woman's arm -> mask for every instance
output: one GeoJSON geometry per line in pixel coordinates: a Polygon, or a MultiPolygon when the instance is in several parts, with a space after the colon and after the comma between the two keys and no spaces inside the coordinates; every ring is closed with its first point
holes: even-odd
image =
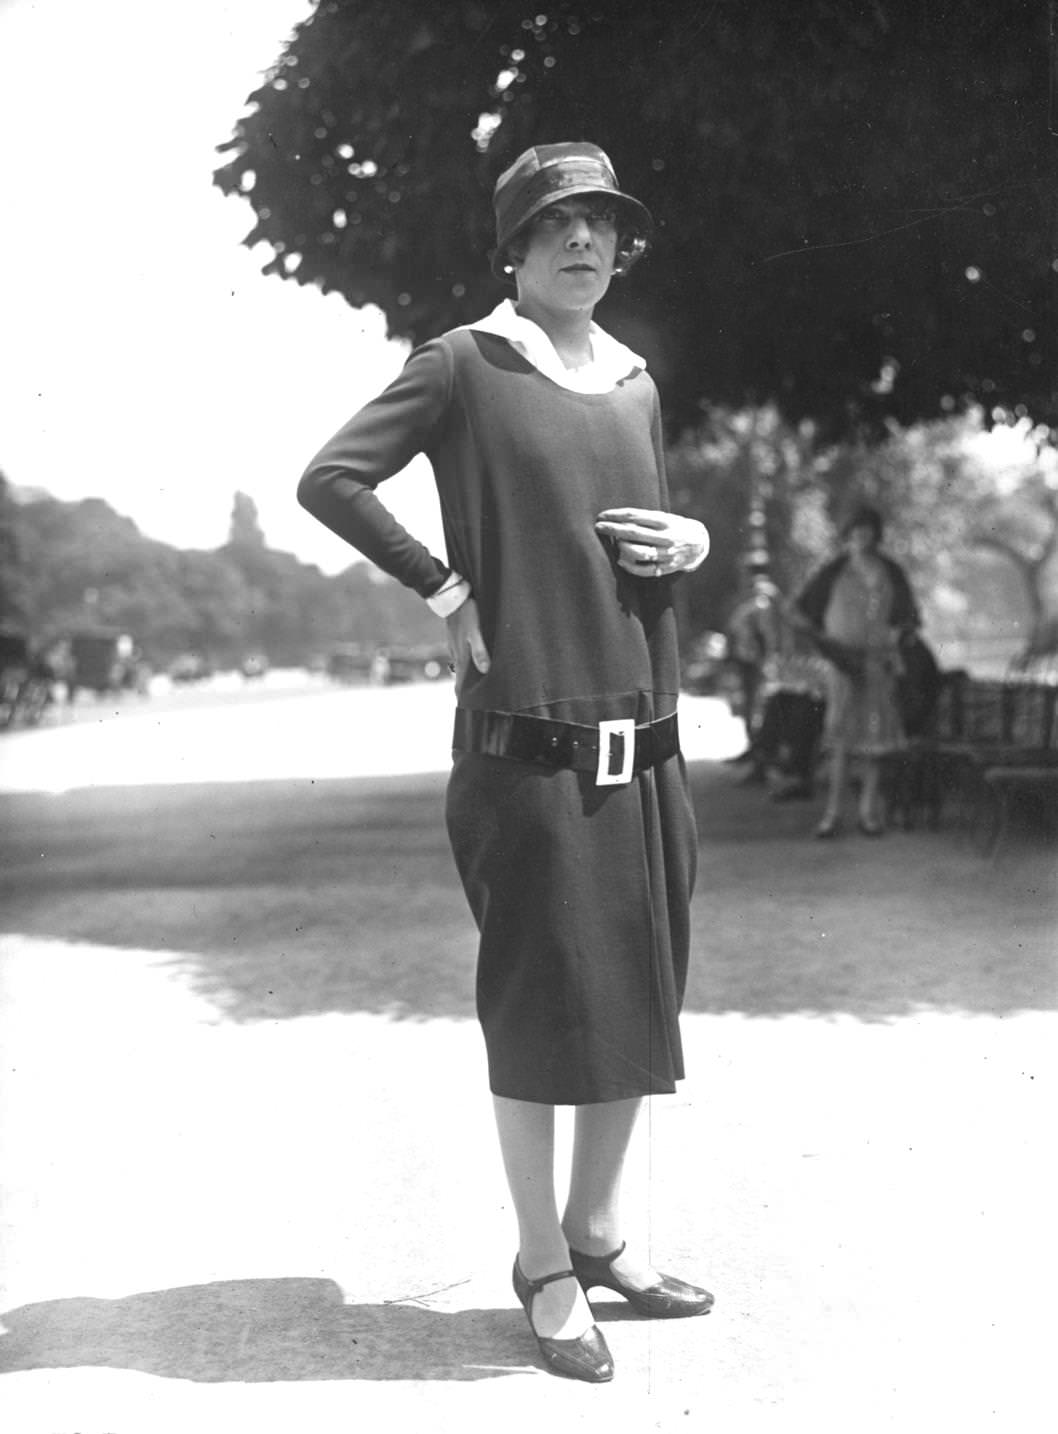
{"type": "Polygon", "coordinates": [[[810,628],[822,630],[828,604],[835,580],[848,559],[842,555],[828,562],[814,573],[795,598],[792,610],[794,615],[810,628]]]}
{"type": "Polygon", "coordinates": [[[299,481],[297,499],[316,518],[386,572],[428,599],[449,586],[450,569],[402,526],[377,497],[374,490],[384,480],[395,475],[428,446],[443,417],[451,390],[451,356],[444,342],[435,341],[416,351],[391,385],[352,417],[318,452],[299,481]]]}
{"type": "Polygon", "coordinates": [[[884,558],[885,563],[890,575],[893,587],[893,602],[890,614],[890,624],[902,634],[914,632],[921,626],[921,617],[915,597],[905,571],[896,561],[890,558],[884,558]]]}

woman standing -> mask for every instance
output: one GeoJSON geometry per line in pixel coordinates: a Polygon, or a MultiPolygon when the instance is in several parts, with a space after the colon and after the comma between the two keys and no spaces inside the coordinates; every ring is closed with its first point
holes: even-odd
{"type": "Polygon", "coordinates": [[[652,221],[642,204],[620,190],[607,155],[590,143],[535,146],[521,155],[496,183],[494,273],[518,291],[485,319],[429,342],[412,354],[400,377],[326,444],[302,477],[298,499],[319,519],[419,594],[445,619],[456,676],[457,705],[446,819],[455,859],[480,935],[476,992],[501,1148],[520,1233],[513,1282],[549,1369],[596,1383],[612,1378],[612,1360],[583,1293],[596,1285],[618,1290],[645,1316],[702,1314],[713,1304],[708,1292],[659,1274],[623,1243],[618,1200],[625,1155],[643,1096],[672,1091],[683,1074],[678,1018],[685,984],[696,837],[676,728],[678,669],[672,583],[706,557],[709,537],[700,523],[668,514],[659,404],[643,361],[592,323],[613,275],[625,272],[646,249],[652,221]],[[440,498],[448,561],[429,554],[383,508],[373,490],[421,451],[430,457],[440,498]],[[570,1190],[561,1214],[554,1197],[554,1106],[577,1106],[570,1190]]]}
{"type": "Polygon", "coordinates": [[[902,567],[879,550],[884,529],[880,513],[867,505],[856,508],[842,530],[845,552],[821,569],[797,598],[796,608],[809,625],[829,665],[824,741],[829,753],[829,783],[825,811],[814,835],[830,839],[840,834],[845,786],[850,755],[862,760],[858,826],[863,835],[880,836],[884,830],[880,801],[881,757],[904,746],[905,738],[897,697],[897,680],[901,671],[900,640],[919,626],[918,610],[902,567]]]}

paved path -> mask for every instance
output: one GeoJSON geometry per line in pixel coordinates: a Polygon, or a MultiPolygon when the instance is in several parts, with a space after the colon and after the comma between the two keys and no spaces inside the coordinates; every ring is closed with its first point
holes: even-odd
{"type": "MultiPolygon", "coordinates": [[[[0,741],[0,792],[61,792],[89,787],[340,778],[444,772],[450,767],[453,696],[450,682],[398,687],[335,687],[324,679],[294,679],[293,675],[275,671],[263,684],[248,688],[220,679],[203,688],[177,689],[152,700],[125,694],[112,701],[83,702],[69,719],[55,717],[38,730],[13,730],[0,741]]],[[[687,697],[681,701],[681,742],[688,759],[731,756],[744,745],[744,728],[718,700],[687,697]]]]}
{"type": "MultiPolygon", "coordinates": [[[[619,1303],[602,1312],[619,1373],[605,1389],[562,1382],[540,1371],[508,1283],[513,1225],[493,1144],[478,1027],[465,1017],[404,1020],[352,1010],[236,1022],[192,981],[196,953],[113,947],[12,932],[0,939],[3,1070],[0,1119],[4,1172],[0,1422],[14,1434],[145,1434],[447,1428],[613,1430],[993,1430],[1029,1434],[1053,1428],[1052,1293],[1058,1270],[1054,1222],[1055,1015],[1043,1008],[968,1015],[933,1009],[894,1018],[694,1011],[684,1019],[690,1076],[676,1099],[654,1101],[629,1178],[629,1223],[664,1267],[708,1282],[718,1300],[709,1318],[665,1325],[624,1318],[619,1303]]],[[[893,844],[894,860],[913,861],[917,847],[893,844]]],[[[769,846],[769,863],[794,848],[769,846]]]]}

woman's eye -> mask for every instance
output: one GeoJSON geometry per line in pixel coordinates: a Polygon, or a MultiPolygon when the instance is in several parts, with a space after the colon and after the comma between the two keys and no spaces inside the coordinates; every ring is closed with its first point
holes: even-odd
{"type": "MultiPolygon", "coordinates": [[[[563,210],[542,210],[536,221],[539,225],[548,229],[557,230],[563,229],[573,222],[575,216],[563,210]]],[[[590,228],[607,228],[616,226],[616,211],[612,209],[582,211],[583,217],[590,228]]]]}

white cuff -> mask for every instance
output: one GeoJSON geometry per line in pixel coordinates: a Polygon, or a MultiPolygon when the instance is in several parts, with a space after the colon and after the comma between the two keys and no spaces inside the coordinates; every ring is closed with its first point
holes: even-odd
{"type": "Polygon", "coordinates": [[[471,596],[471,588],[469,582],[453,571],[439,590],[425,599],[431,610],[439,617],[446,618],[457,610],[471,596]]]}
{"type": "Polygon", "coordinates": [[[710,551],[711,543],[709,532],[705,525],[693,519],[701,534],[696,545],[699,549],[697,556],[682,567],[684,572],[694,572],[704,562],[710,551]]]}

